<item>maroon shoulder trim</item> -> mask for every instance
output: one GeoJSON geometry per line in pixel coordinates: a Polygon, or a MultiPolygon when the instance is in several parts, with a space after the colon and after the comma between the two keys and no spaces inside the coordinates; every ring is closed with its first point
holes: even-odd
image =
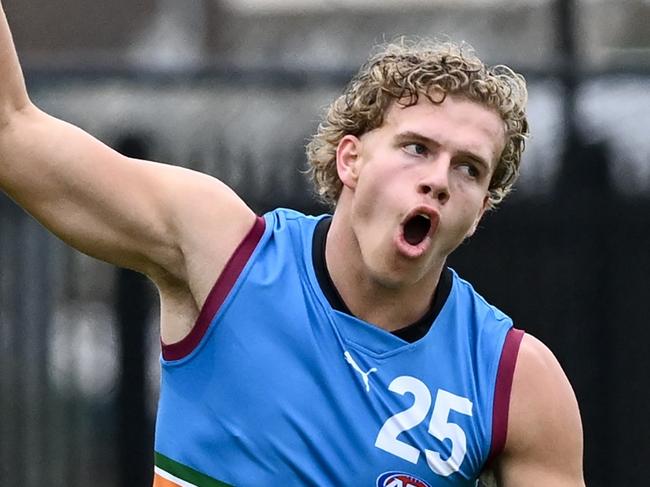
{"type": "Polygon", "coordinates": [[[508,332],[506,336],[499,363],[496,380],[493,408],[492,431],[492,439],[490,451],[486,465],[489,465],[503,450],[506,442],[511,391],[516,362],[520,345],[525,332],[515,328],[511,328],[508,332]]]}
{"type": "Polygon", "coordinates": [[[264,219],[258,216],[252,228],[239,245],[230,258],[221,274],[216,281],[205,302],[194,326],[188,335],[176,343],[170,344],[161,343],[162,349],[162,355],[165,360],[179,360],[190,354],[199,344],[207,331],[212,320],[229,293],[264,233],[265,223],[264,219]]]}

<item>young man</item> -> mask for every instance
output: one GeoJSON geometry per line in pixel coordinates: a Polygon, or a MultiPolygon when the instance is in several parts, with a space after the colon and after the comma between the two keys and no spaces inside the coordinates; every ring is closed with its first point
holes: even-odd
{"type": "Polygon", "coordinates": [[[318,192],[334,206],[333,216],[309,217],[283,209],[258,217],[228,187],[210,177],[177,167],[125,158],[83,132],[38,110],[29,100],[4,14],[0,26],[0,187],[60,238],[89,255],[142,272],[155,281],[161,297],[162,379],[156,438],[156,485],[239,486],[470,486],[489,470],[502,486],[582,486],[582,434],[577,404],[569,383],[551,352],[536,339],[513,328],[510,319],[488,304],[444,264],[449,253],[474,232],[484,212],[505,196],[517,176],[527,125],[524,109],[526,94],[523,79],[505,67],[487,69],[475,56],[452,45],[393,45],[370,60],[332,106],[307,150],[318,192]]]}

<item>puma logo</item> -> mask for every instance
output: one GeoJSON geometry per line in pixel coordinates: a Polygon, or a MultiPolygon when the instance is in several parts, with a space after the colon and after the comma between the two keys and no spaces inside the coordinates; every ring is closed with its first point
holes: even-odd
{"type": "Polygon", "coordinates": [[[361,369],[352,357],[348,351],[344,351],[344,356],[346,360],[352,367],[356,371],[361,375],[363,382],[365,386],[366,392],[370,392],[369,379],[369,375],[374,372],[378,372],[376,368],[372,368],[366,372],[361,369]]]}

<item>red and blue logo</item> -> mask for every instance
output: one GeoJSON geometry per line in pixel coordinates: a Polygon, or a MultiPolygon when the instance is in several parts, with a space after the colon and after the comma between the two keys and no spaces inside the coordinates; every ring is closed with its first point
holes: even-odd
{"type": "Polygon", "coordinates": [[[386,472],[380,475],[377,479],[376,487],[431,487],[428,483],[409,474],[401,472],[391,471],[393,472],[386,472]]]}

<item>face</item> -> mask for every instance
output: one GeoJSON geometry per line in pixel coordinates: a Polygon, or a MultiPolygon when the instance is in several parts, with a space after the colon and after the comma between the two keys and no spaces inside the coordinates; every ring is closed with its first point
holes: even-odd
{"type": "Polygon", "coordinates": [[[357,138],[349,134],[340,141],[337,153],[337,169],[344,186],[335,211],[344,213],[348,223],[351,244],[364,273],[384,286],[397,287],[419,283],[444,265],[446,258],[463,240],[474,232],[488,204],[488,188],[491,176],[505,144],[505,126],[497,112],[461,97],[448,96],[441,104],[433,104],[423,96],[416,105],[405,107],[395,103],[388,111],[382,126],[357,138]]]}

